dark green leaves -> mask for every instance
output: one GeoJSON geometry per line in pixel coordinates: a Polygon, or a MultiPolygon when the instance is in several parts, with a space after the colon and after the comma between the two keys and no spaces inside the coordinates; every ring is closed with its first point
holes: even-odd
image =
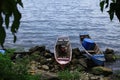
{"type": "Polygon", "coordinates": [[[120,0],[102,0],[100,3],[100,8],[103,13],[104,9],[105,8],[109,8],[108,12],[110,17],[110,20],[113,20],[115,14],[119,20],[120,22],[120,0]]]}
{"type": "Polygon", "coordinates": [[[17,0],[17,2],[22,8],[23,6],[23,4],[21,0],[17,0]]]}
{"type": "Polygon", "coordinates": [[[11,31],[13,34],[14,38],[13,42],[15,43],[17,39],[16,35],[14,34],[17,33],[17,32],[19,28],[20,23],[21,15],[17,8],[15,8],[14,12],[13,10],[14,19],[13,23],[11,27],[11,31]]]}
{"type": "Polygon", "coordinates": [[[2,26],[3,22],[3,20],[1,12],[0,13],[0,28],[2,26]]]}
{"type": "Polygon", "coordinates": [[[100,4],[100,8],[102,12],[103,12],[105,1],[101,1],[100,4]]]}
{"type": "Polygon", "coordinates": [[[117,17],[119,20],[120,22],[120,0],[116,0],[116,8],[115,13],[117,17]]]}
{"type": "Polygon", "coordinates": [[[17,10],[19,9],[17,9],[13,11],[14,16],[14,20],[12,26],[11,27],[11,31],[12,33],[16,33],[18,30],[20,23],[21,15],[19,11],[17,10]]]}
{"type": "Polygon", "coordinates": [[[115,3],[116,0],[110,0],[114,3],[115,3]]]}
{"type": "Polygon", "coordinates": [[[16,35],[14,33],[13,36],[14,34],[14,38],[13,42],[15,43],[17,39],[16,35]]]}
{"type": "Polygon", "coordinates": [[[109,0],[106,0],[106,7],[104,8],[108,8],[109,4],[109,0]]]}
{"type": "Polygon", "coordinates": [[[9,26],[9,17],[11,16],[7,15],[5,17],[5,22],[7,30],[9,26]]]}
{"type": "Polygon", "coordinates": [[[108,12],[110,17],[110,21],[111,20],[114,18],[115,8],[116,4],[115,6],[116,3],[111,3],[110,6],[110,8],[108,12]]]}
{"type": "Polygon", "coordinates": [[[104,7],[105,5],[105,8],[108,8],[109,4],[109,0],[102,0],[100,3],[100,9],[103,13],[104,7]]]}
{"type": "Polygon", "coordinates": [[[5,30],[3,26],[0,26],[0,44],[2,47],[3,48],[4,48],[3,44],[4,44],[6,36],[6,34],[5,30]]]}
{"type": "MultiPolygon", "coordinates": [[[[4,48],[3,45],[5,40],[6,34],[5,30],[2,25],[3,24],[3,18],[2,18],[2,15],[0,14],[0,44],[2,46],[2,48],[4,48]]],[[[0,12],[1,13],[1,12],[0,12]]]]}
{"type": "Polygon", "coordinates": [[[16,34],[19,28],[20,24],[21,14],[18,9],[17,4],[19,4],[22,8],[23,6],[23,4],[21,0],[0,0],[0,42],[1,46],[3,46],[6,36],[5,28],[6,29],[11,28],[11,31],[14,37],[13,43],[14,42],[16,42],[17,38],[15,34],[16,34]],[[7,28],[3,27],[3,22],[4,23],[5,23],[6,27],[7,28]],[[10,17],[13,17],[13,21],[10,20],[10,17]],[[9,25],[10,21],[12,24],[13,25],[9,25]]]}

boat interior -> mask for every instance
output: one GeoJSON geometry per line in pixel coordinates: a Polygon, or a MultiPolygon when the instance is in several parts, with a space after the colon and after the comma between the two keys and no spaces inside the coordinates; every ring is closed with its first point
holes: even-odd
{"type": "Polygon", "coordinates": [[[69,58],[70,54],[70,46],[69,41],[58,41],[56,45],[56,56],[60,57],[64,57],[68,56],[69,58]]]}
{"type": "MultiPolygon", "coordinates": [[[[90,50],[86,50],[91,54],[101,54],[102,53],[96,43],[95,44],[95,45],[93,49],[90,50]]],[[[91,39],[89,35],[80,35],[80,37],[81,43],[84,39],[85,38],[90,38],[91,39]]]]}

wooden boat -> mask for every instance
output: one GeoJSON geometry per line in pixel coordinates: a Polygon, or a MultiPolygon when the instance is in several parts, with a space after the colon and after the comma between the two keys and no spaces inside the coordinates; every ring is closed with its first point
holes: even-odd
{"type": "Polygon", "coordinates": [[[93,41],[89,35],[90,34],[81,34],[80,37],[80,42],[82,46],[82,47],[89,58],[97,65],[102,65],[100,66],[104,65],[105,59],[103,52],[99,49],[98,45],[93,41]]]}
{"type": "Polygon", "coordinates": [[[69,39],[69,37],[67,36],[60,36],[62,37],[58,37],[54,48],[54,55],[56,60],[59,64],[64,65],[70,62],[72,57],[72,50],[71,45],[69,39]]]}

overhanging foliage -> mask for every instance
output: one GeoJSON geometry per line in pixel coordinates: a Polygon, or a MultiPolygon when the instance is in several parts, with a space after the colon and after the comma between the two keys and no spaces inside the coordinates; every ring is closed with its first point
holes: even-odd
{"type": "Polygon", "coordinates": [[[10,28],[11,31],[14,37],[13,43],[14,42],[16,42],[16,38],[17,40],[16,35],[16,34],[19,28],[21,16],[21,13],[19,11],[17,5],[18,7],[18,3],[22,8],[23,6],[23,4],[21,0],[0,0],[0,44],[2,47],[3,49],[4,47],[4,45],[3,45],[5,41],[6,35],[6,29],[10,28]],[[10,21],[10,17],[13,17],[12,25],[9,25],[10,21]],[[4,25],[5,23],[5,27],[4,25]]]}
{"type": "Polygon", "coordinates": [[[113,20],[115,14],[120,22],[120,0],[101,0],[100,5],[101,10],[103,13],[104,9],[105,9],[109,8],[108,12],[110,17],[110,20],[113,20]]]}

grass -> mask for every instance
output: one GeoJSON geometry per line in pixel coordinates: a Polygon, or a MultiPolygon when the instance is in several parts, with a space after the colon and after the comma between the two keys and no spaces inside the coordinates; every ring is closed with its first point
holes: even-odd
{"type": "Polygon", "coordinates": [[[80,79],[80,72],[76,71],[70,72],[72,71],[66,70],[58,72],[58,78],[61,80],[76,80],[80,79]]]}

